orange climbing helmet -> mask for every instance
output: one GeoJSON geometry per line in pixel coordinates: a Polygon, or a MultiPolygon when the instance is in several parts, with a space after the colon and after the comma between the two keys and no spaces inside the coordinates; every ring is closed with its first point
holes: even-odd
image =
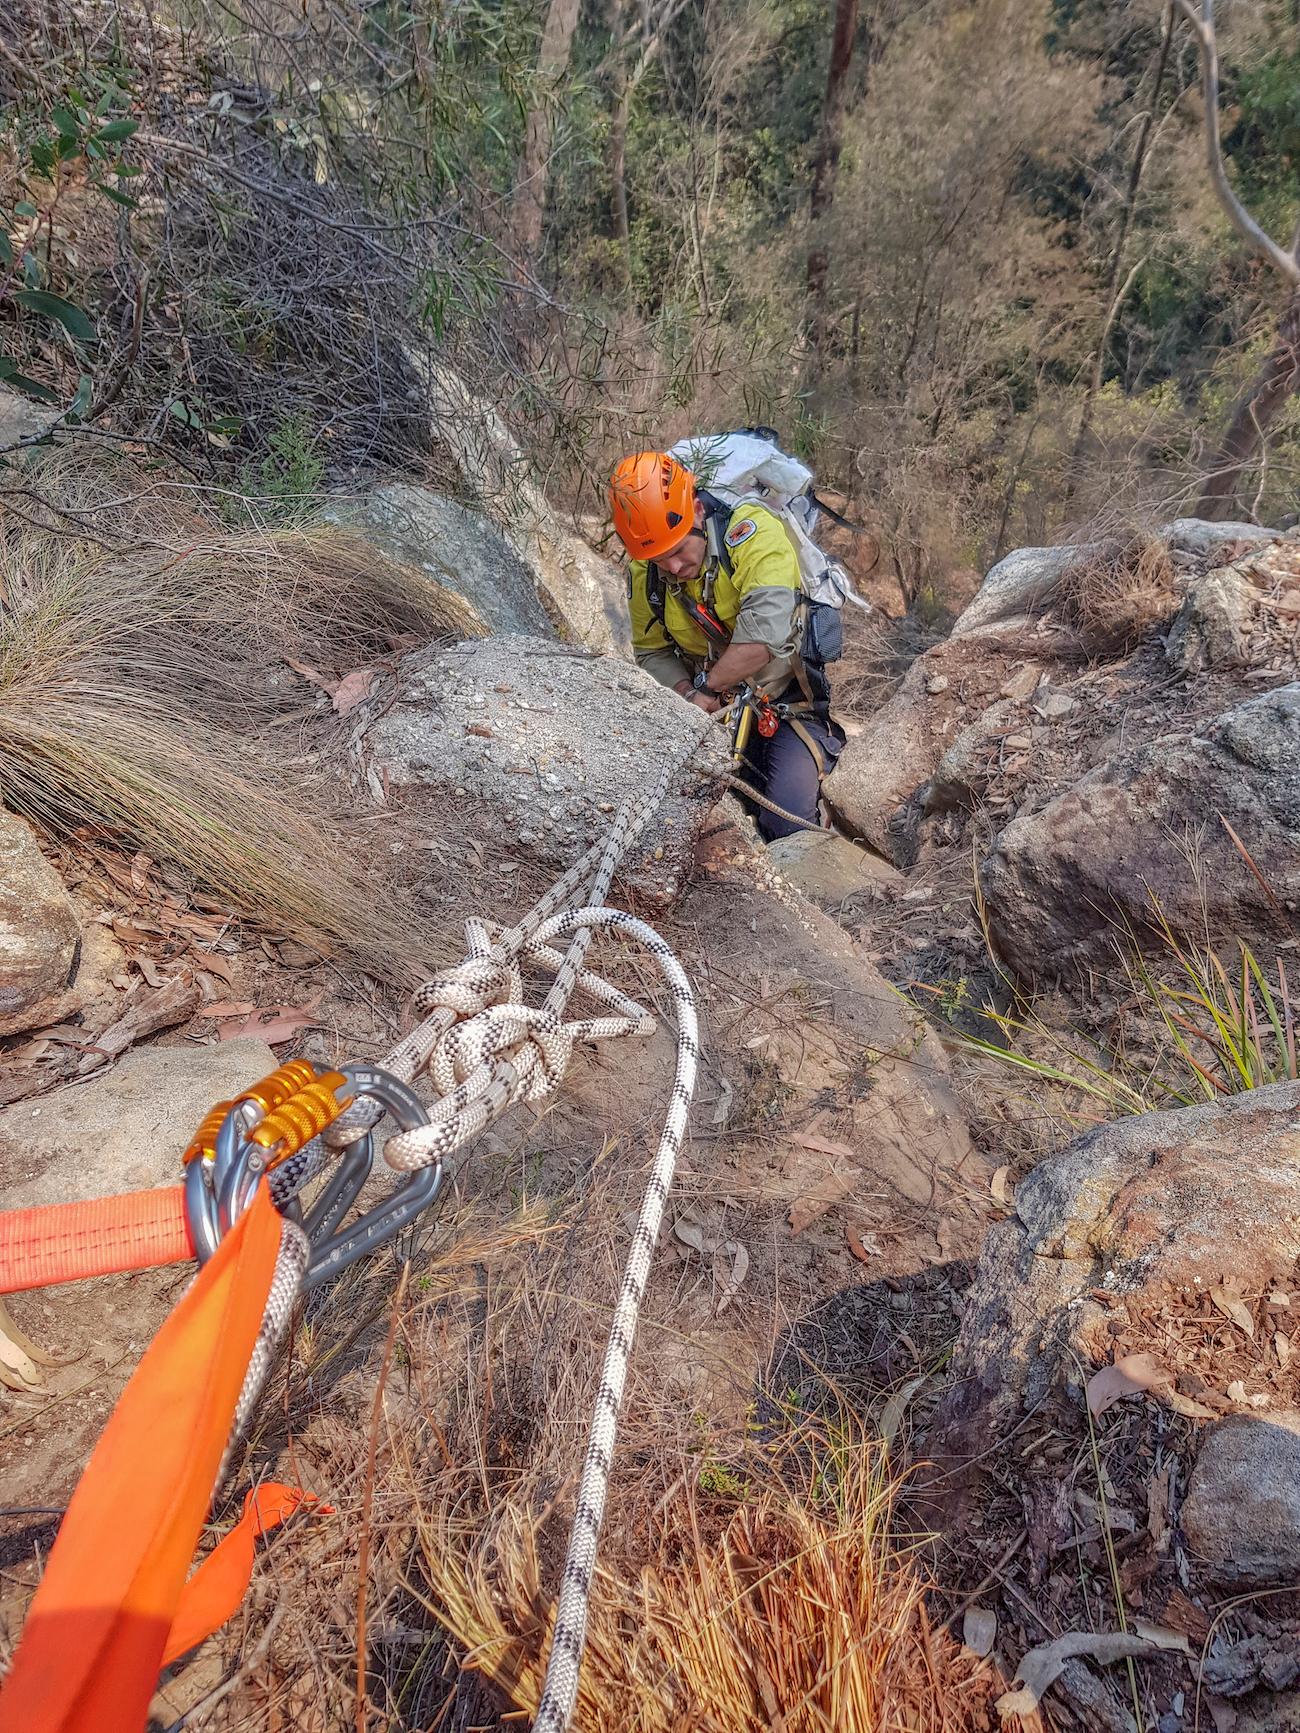
{"type": "Polygon", "coordinates": [[[654,450],[627,456],[616,467],[610,481],[610,501],[614,528],[630,554],[636,559],[653,560],[662,556],[678,545],[694,529],[695,487],[694,477],[672,455],[654,450]]]}

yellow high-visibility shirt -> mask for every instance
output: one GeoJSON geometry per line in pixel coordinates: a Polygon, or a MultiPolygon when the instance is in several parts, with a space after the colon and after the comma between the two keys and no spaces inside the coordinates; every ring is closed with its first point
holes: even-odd
{"type": "MultiPolygon", "coordinates": [[[[720,563],[713,581],[712,612],[735,641],[765,644],[772,652],[772,660],[759,672],[755,683],[771,693],[784,686],[792,675],[798,646],[801,575],[795,550],[778,516],[760,505],[744,503],[733,510],[723,537],[732,566],[730,572],[720,563]]],[[[691,616],[681,598],[684,593],[697,605],[704,603],[704,575],[680,586],[665,578],[664,623],[655,617],[648,598],[646,562],[631,562],[629,592],[633,646],[637,662],[663,684],[673,686],[683,678],[690,679],[707,663],[711,646],[706,634],[691,616]]]]}

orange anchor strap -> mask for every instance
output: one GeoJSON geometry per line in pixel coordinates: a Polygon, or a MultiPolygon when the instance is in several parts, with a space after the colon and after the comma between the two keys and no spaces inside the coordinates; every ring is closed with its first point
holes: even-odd
{"type": "Polygon", "coordinates": [[[198,1567],[186,1583],[176,1609],[161,1663],[165,1668],[224,1624],[237,1610],[247,1590],[253,1568],[256,1540],[270,1533],[301,1508],[313,1507],[323,1514],[333,1514],[333,1508],[302,1489],[279,1482],[265,1482],[247,1492],[241,1519],[198,1567]]]}
{"type": "Polygon", "coordinates": [[[173,1187],[126,1195],[0,1213],[0,1294],[103,1275],[186,1261],[196,1256],[185,1213],[183,1188],[173,1187]]]}
{"type": "Polygon", "coordinates": [[[143,1728],[263,1317],[284,1226],[263,1186],[160,1330],[122,1394],[69,1505],[0,1699],[0,1733],[137,1733],[143,1728]]]}

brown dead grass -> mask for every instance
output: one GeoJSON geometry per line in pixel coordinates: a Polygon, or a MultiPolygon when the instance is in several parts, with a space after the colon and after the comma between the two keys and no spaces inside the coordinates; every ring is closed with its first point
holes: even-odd
{"type": "MultiPolygon", "coordinates": [[[[838,1434],[806,1428],[772,1448],[742,1450],[738,1467],[726,1470],[687,1458],[673,1496],[645,1512],[634,1549],[608,1550],[597,1576],[575,1728],[668,1732],[686,1726],[749,1733],[780,1726],[792,1733],[851,1728],[866,1733],[903,1726],[925,1733],[962,1729],[988,1698],[992,1672],[928,1625],[921,1574],[889,1542],[893,1490],[884,1449],[846,1427],[838,1434]]],[[[465,1665],[489,1678],[515,1708],[536,1713],[548,1650],[554,1558],[563,1527],[520,1489],[483,1513],[467,1507],[451,1475],[427,1494],[416,1515],[422,1601],[465,1656],[465,1665]]]]}
{"type": "Polygon", "coordinates": [[[1140,534],[1106,542],[1101,550],[1066,570],[1058,589],[1058,601],[1064,615],[1077,630],[1085,652],[1099,658],[1127,655],[1152,631],[1171,616],[1177,605],[1174,569],[1166,546],[1154,536],[1140,534]]]}
{"type": "Polygon", "coordinates": [[[383,559],[356,531],[330,526],[235,532],[221,525],[211,496],[158,483],[146,486],[114,469],[84,468],[55,463],[39,470],[40,495],[58,506],[40,524],[10,515],[0,527],[0,794],[7,806],[61,836],[84,832],[172,863],[237,912],[392,979],[410,973],[410,934],[424,926],[397,893],[375,896],[374,863],[360,856],[339,828],[351,795],[342,763],[299,739],[317,691],[290,663],[337,673],[380,663],[404,644],[480,633],[473,609],[424,574],[383,559]]]}
{"type": "MultiPolygon", "coordinates": [[[[354,1273],[299,1341],[286,1410],[292,1413],[306,1388],[329,1397],[277,1466],[327,1494],[339,1515],[271,1554],[264,1606],[286,1609],[269,1660],[231,1700],[232,1727],[266,1726],[270,1704],[301,1728],[354,1724],[358,1535],[364,1523],[371,1540],[364,1655],[368,1726],[505,1729],[536,1710],[587,1423],[625,1236],[610,1231],[630,1199],[620,1178],[604,1172],[582,1204],[526,1203],[502,1218],[481,1200],[443,1221],[432,1256],[416,1264],[395,1315],[393,1265],[354,1273]],[[376,1401],[375,1351],[391,1328],[394,1345],[381,1401],[376,1401]]],[[[836,1399],[765,1422],[672,1385],[666,1367],[685,1323],[658,1287],[638,1340],[612,1483],[575,1730],[681,1730],[891,1733],[970,1733],[985,1726],[995,1673],[928,1622],[925,1578],[912,1545],[895,1532],[897,1474],[882,1445],[836,1399]]],[[[758,1381],[763,1355],[738,1317],[728,1371],[758,1381]]],[[[262,1409],[269,1430],[282,1406],[274,1397],[262,1409]]],[[[265,1431],[253,1444],[262,1460],[275,1446],[265,1431]]]]}

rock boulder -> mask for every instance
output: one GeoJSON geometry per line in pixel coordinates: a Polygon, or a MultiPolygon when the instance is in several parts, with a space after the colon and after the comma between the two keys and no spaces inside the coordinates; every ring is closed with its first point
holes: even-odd
{"type": "Polygon", "coordinates": [[[833,916],[849,905],[865,909],[871,903],[900,893],[905,883],[901,874],[880,856],[833,832],[804,831],[776,840],[767,846],[767,858],[789,884],[833,916]]]}
{"type": "Polygon", "coordinates": [[[1019,816],[999,835],[980,872],[994,939],[1003,958],[1025,979],[1048,977],[1109,955],[1117,920],[1149,931],[1153,894],[1174,929],[1199,930],[1207,913],[1211,929],[1245,937],[1282,937],[1300,905],[1300,682],[1255,696],[1220,716],[1201,732],[1165,737],[1119,754],[1034,813],[1019,816]],[[1233,843],[1224,820],[1242,841],[1270,889],[1266,891],[1233,843]],[[1188,864],[1189,843],[1201,860],[1199,875],[1188,864]]]}
{"type": "Polygon", "coordinates": [[[1023,548],[1011,552],[989,570],[978,591],[952,627],[952,638],[969,637],[1028,623],[1033,615],[1049,607],[1064,576],[1096,550],[1092,544],[1051,548],[1023,548]]]}
{"type": "Polygon", "coordinates": [[[539,597],[536,578],[492,521],[423,486],[394,482],[374,488],[355,504],[332,506],[331,518],[356,524],[385,555],[423,571],[467,599],[492,631],[553,635],[551,623],[539,597]]]}
{"type": "Polygon", "coordinates": [[[180,1183],[182,1151],[212,1106],[275,1070],[279,1062],[264,1041],[241,1036],[212,1046],[140,1047],[85,1084],[0,1110],[0,1211],[80,1200],[180,1183]]]}
{"type": "Polygon", "coordinates": [[[1182,1515],[1183,1530],[1192,1555],[1206,1563],[1219,1582],[1225,1587],[1293,1585],[1300,1557],[1300,1412],[1277,1411],[1262,1415],[1233,1415],[1207,1430],[1190,1477],[1182,1515]]]}
{"type": "Polygon", "coordinates": [[[67,1007],[67,993],[75,972],[80,931],[78,918],[58,873],[41,852],[31,828],[22,818],[0,812],[0,1036],[57,1020],[67,1007]]]}
{"type": "Polygon", "coordinates": [[[698,835],[721,790],[717,777],[727,768],[724,731],[637,668],[528,637],[503,637],[416,652],[403,659],[398,701],[371,726],[366,743],[372,771],[419,811],[423,802],[437,813],[436,835],[446,836],[448,808],[461,812],[460,829],[491,857],[529,859],[555,871],[563,870],[606,830],[614,811],[628,795],[655,787],[665,763],[684,764],[658,817],[625,875],[625,881],[659,904],[675,900],[688,878],[698,835]]]}
{"type": "MultiPolygon", "coordinates": [[[[1275,1281],[1289,1282],[1300,1248],[1300,1084],[1281,1084],[1251,1091],[1214,1104],[1126,1118],[1088,1133],[1034,1169],[1017,1187],[1013,1215],[990,1230],[967,1301],[947,1387],[930,1442],[936,1454],[970,1458],[1059,1384],[1078,1386],[1082,1372],[1110,1362],[1116,1308],[1132,1303],[1139,1315],[1160,1308],[1160,1292],[1208,1289],[1228,1275],[1253,1294],[1275,1281]]],[[[1160,1340],[1148,1344],[1159,1356],[1160,1340]]]]}

